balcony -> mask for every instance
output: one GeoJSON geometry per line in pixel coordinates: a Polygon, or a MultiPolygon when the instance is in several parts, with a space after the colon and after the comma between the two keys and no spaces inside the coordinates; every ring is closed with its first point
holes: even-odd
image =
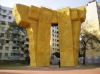
{"type": "Polygon", "coordinates": [[[19,53],[21,52],[17,49],[12,49],[11,53],[19,53]]]}
{"type": "Polygon", "coordinates": [[[5,21],[0,21],[0,25],[6,25],[5,21]]]}
{"type": "Polygon", "coordinates": [[[20,32],[18,31],[14,31],[11,33],[16,34],[20,34],[20,32]]]}
{"type": "Polygon", "coordinates": [[[18,47],[18,45],[16,44],[11,45],[14,47],[18,47]]]}
{"type": "Polygon", "coordinates": [[[12,40],[15,41],[13,40],[17,41],[21,39],[18,37],[14,38],[13,36],[12,40]]]}

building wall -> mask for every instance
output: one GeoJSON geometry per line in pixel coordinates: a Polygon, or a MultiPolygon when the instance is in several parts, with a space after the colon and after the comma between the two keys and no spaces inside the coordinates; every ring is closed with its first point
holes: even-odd
{"type": "Polygon", "coordinates": [[[58,30],[58,26],[51,26],[51,33],[50,46],[51,46],[50,48],[51,54],[50,52],[51,55],[56,52],[59,52],[59,43],[58,30]]]}
{"type": "Polygon", "coordinates": [[[99,11],[97,4],[97,2],[93,1],[95,2],[88,3],[86,7],[86,12],[87,10],[86,15],[86,22],[87,20],[90,24],[95,23],[92,25],[94,28],[94,30],[99,30],[99,18],[98,11],[99,13],[98,9],[99,11]],[[92,21],[92,22],[91,23],[91,21],[92,21]],[[95,25],[94,26],[94,24],[95,24],[95,25]]]}
{"type": "MultiPolygon", "coordinates": [[[[12,13],[12,8],[1,6],[0,7],[0,60],[25,60],[25,55],[21,48],[18,46],[17,47],[15,41],[18,43],[19,40],[15,40],[13,39],[14,40],[9,39],[7,33],[6,35],[6,31],[9,27],[9,24],[13,23],[15,21],[13,16],[12,13]]],[[[28,44],[28,41],[25,40],[28,38],[27,35],[25,36],[26,33],[20,32],[16,33],[19,35],[19,38],[23,38],[21,39],[25,41],[23,45],[24,46],[28,44]]],[[[26,51],[28,49],[26,46],[26,51]]],[[[15,32],[10,32],[13,33],[15,32]]]]}
{"type": "Polygon", "coordinates": [[[97,2],[97,7],[98,17],[100,21],[100,2],[97,2]]]}
{"type": "MultiPolygon", "coordinates": [[[[86,24],[87,28],[86,30],[90,33],[93,34],[94,31],[100,31],[100,3],[98,3],[95,1],[88,3],[86,7],[86,22],[88,22],[87,26],[86,24]]],[[[91,44],[87,43],[87,48],[88,50],[86,52],[86,64],[100,63],[100,50],[97,49],[100,48],[100,44],[95,42],[95,40],[92,40],[92,45],[93,43],[92,47],[93,46],[96,48],[94,49],[91,47],[91,44]]],[[[83,57],[82,57],[78,60],[80,60],[80,63],[82,63],[83,57]]]]}
{"type": "Polygon", "coordinates": [[[5,29],[7,29],[9,23],[13,22],[14,20],[12,13],[12,8],[4,7],[5,6],[0,6],[0,15],[1,13],[0,18],[1,23],[2,21],[5,22],[6,26],[5,25],[5,29]]]}

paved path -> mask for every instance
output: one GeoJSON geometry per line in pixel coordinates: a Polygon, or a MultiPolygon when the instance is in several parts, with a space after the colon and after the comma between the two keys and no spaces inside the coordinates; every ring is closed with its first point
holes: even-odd
{"type": "Polygon", "coordinates": [[[63,71],[62,69],[60,70],[61,69],[56,70],[58,69],[54,70],[49,70],[51,69],[43,70],[0,70],[0,74],[100,74],[100,68],[94,68],[92,69],[84,69],[72,70],[68,70],[64,69],[63,71]]]}

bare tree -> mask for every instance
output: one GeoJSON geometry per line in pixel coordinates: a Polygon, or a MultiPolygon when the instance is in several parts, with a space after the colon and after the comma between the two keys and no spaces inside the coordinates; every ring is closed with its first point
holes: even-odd
{"type": "MultiPolygon", "coordinates": [[[[85,60],[86,62],[86,50],[89,50],[89,46],[87,45],[90,45],[91,49],[98,50],[100,50],[100,47],[96,46],[95,43],[99,43],[98,44],[100,43],[100,39],[98,37],[96,33],[96,31],[91,32],[93,33],[87,31],[85,28],[86,28],[86,26],[82,26],[81,30],[80,41],[80,45],[79,56],[80,54],[83,58],[83,65],[87,64],[86,63],[85,60]]],[[[88,22],[86,22],[82,25],[88,25],[88,22]]],[[[91,29],[91,26],[88,26],[88,29],[91,29]]]]}

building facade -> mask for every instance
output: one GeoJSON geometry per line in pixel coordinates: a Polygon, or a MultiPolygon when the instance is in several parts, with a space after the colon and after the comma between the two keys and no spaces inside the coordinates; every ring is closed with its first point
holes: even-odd
{"type": "Polygon", "coordinates": [[[58,26],[51,26],[51,33],[50,46],[51,46],[50,48],[51,54],[50,52],[51,55],[56,52],[59,52],[59,41],[58,30],[58,26]]]}
{"type": "Polygon", "coordinates": [[[0,60],[25,60],[26,55],[25,55],[24,51],[26,50],[27,52],[28,48],[28,38],[25,32],[27,32],[23,29],[24,30],[18,30],[18,25],[17,27],[16,24],[13,23],[15,22],[14,18],[12,14],[12,8],[1,6],[0,7],[0,60]],[[16,27],[14,27],[12,26],[16,25],[14,26],[16,27]]]}
{"type": "Polygon", "coordinates": [[[100,22],[100,3],[95,1],[90,2],[87,4],[86,9],[87,12],[86,12],[86,21],[88,21],[90,23],[91,22],[91,24],[96,24],[91,26],[93,26],[93,30],[100,30],[100,25],[99,25],[100,23],[99,22],[100,22]],[[91,21],[92,21],[92,22],[91,21]]]}
{"type": "Polygon", "coordinates": [[[58,25],[53,25],[51,26],[51,30],[50,34],[51,32],[50,37],[51,37],[50,40],[50,60],[51,64],[58,64],[60,58],[58,56],[57,58],[57,54],[55,57],[55,53],[58,53],[60,56],[59,43],[59,36],[58,29],[58,25]]]}
{"type": "MultiPolygon", "coordinates": [[[[99,32],[100,35],[100,3],[100,2],[96,2],[95,0],[93,1],[91,1],[87,4],[86,9],[86,20],[85,20],[87,24],[82,24],[88,26],[86,28],[87,32],[91,33],[92,34],[96,33],[93,31],[95,31],[99,32]]],[[[85,60],[86,64],[89,64],[100,63],[100,43],[99,43],[94,40],[92,40],[92,47],[90,43],[91,43],[90,39],[87,44],[87,49],[89,50],[86,50],[86,62],[85,60]]],[[[82,60],[80,60],[80,63],[82,63],[82,60]]],[[[80,58],[80,59],[84,59],[82,58],[84,57],[80,58]]]]}

